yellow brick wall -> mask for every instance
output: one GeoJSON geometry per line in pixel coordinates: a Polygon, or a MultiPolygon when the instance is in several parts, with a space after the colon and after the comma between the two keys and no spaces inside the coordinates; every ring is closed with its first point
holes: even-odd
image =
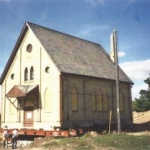
{"type": "MultiPolygon", "coordinates": [[[[63,97],[63,103],[64,101],[63,108],[63,118],[66,123],[67,121],[74,122],[79,122],[87,120],[88,121],[93,121],[108,122],[109,118],[110,110],[112,110],[113,114],[112,118],[115,122],[116,120],[116,101],[115,94],[116,96],[115,89],[115,85],[116,87],[115,81],[93,78],[78,76],[68,75],[64,75],[63,79],[64,77],[63,84],[64,82],[63,89],[64,92],[63,97]],[[104,104],[103,107],[102,105],[103,109],[102,111],[95,110],[97,111],[92,111],[92,95],[94,91],[96,94],[96,101],[97,99],[99,94],[103,92],[102,96],[104,97],[104,93],[107,93],[108,100],[107,105],[108,103],[108,110],[104,112],[104,104]],[[75,112],[71,110],[71,90],[74,86],[77,89],[78,93],[78,111],[75,112]]],[[[124,97],[124,110],[121,114],[121,120],[124,121],[128,122],[132,122],[131,105],[131,96],[129,91],[131,90],[129,84],[124,83],[120,83],[120,91],[123,93],[124,97]]]]}

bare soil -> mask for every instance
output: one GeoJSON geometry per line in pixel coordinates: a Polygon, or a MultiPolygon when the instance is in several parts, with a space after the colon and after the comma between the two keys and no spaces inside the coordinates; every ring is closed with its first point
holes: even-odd
{"type": "Polygon", "coordinates": [[[150,111],[145,111],[147,112],[133,112],[133,120],[132,133],[128,133],[130,134],[139,135],[145,134],[150,135],[150,111]]]}
{"type": "Polygon", "coordinates": [[[150,111],[145,111],[147,112],[133,112],[133,126],[132,129],[133,127],[133,132],[143,132],[150,133],[150,111]]]}
{"type": "Polygon", "coordinates": [[[150,120],[150,111],[145,111],[147,112],[133,112],[133,123],[139,124],[149,122],[150,120]]]}

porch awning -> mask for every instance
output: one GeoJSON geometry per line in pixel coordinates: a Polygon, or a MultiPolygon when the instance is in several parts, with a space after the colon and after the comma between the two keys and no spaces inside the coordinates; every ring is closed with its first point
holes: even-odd
{"type": "Polygon", "coordinates": [[[37,85],[15,85],[6,95],[6,97],[11,97],[9,98],[13,97],[12,98],[22,97],[26,96],[26,95],[37,87],[39,86],[37,85]]]}

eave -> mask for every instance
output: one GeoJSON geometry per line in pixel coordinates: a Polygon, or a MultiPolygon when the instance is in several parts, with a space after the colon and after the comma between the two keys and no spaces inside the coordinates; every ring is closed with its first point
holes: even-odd
{"type": "Polygon", "coordinates": [[[26,33],[28,29],[27,23],[25,23],[23,28],[19,36],[14,48],[12,52],[6,65],[0,79],[0,85],[2,85],[6,75],[12,63],[17,52],[19,48],[20,44],[22,41],[24,37],[24,36],[26,33]]]}
{"type": "MultiPolygon", "coordinates": [[[[116,80],[115,79],[111,79],[99,77],[93,76],[84,75],[71,73],[65,72],[61,72],[62,77],[64,77],[66,75],[74,76],[78,77],[87,78],[99,79],[104,80],[111,81],[115,82],[116,80]]],[[[131,85],[135,85],[134,84],[131,80],[130,82],[119,80],[119,82],[126,83],[131,85]]]]}

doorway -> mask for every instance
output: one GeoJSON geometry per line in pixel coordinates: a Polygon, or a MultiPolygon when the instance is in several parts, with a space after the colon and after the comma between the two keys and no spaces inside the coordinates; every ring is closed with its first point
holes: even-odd
{"type": "Polygon", "coordinates": [[[33,115],[34,110],[33,112],[34,108],[35,107],[29,106],[27,107],[25,107],[24,112],[24,127],[33,127],[34,113],[33,115]]]}

